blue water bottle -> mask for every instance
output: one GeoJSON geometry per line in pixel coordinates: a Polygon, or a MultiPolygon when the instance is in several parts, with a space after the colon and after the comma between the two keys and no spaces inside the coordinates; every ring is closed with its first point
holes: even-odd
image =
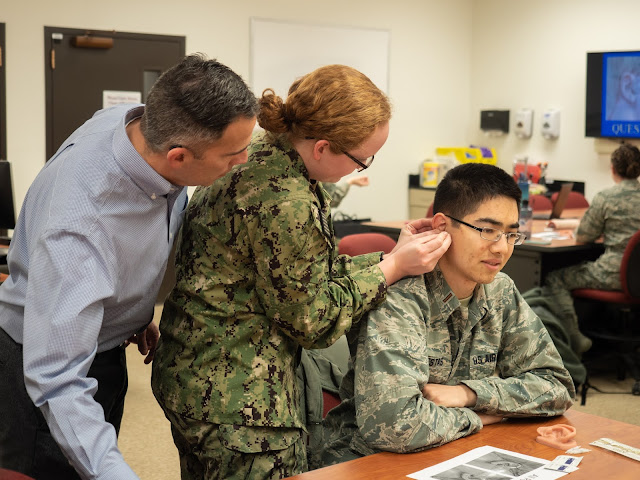
{"type": "Polygon", "coordinates": [[[524,233],[527,240],[531,240],[533,221],[533,211],[529,205],[529,198],[522,200],[519,219],[519,232],[524,233]]]}

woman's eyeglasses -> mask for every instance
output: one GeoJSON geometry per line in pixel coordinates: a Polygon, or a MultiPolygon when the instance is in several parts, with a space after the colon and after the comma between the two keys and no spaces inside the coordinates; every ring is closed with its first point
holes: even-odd
{"type": "Polygon", "coordinates": [[[373,155],[361,161],[352,155],[345,151],[343,151],[344,154],[358,165],[359,167],[357,171],[360,172],[368,168],[373,162],[375,155],[373,155]]]}

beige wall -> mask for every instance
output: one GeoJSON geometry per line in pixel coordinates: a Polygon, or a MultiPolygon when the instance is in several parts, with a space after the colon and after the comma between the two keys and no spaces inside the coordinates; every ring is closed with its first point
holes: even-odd
{"type": "Polygon", "coordinates": [[[418,162],[432,155],[435,146],[477,144],[497,147],[501,167],[509,169],[515,155],[527,154],[536,161],[549,161],[551,176],[584,180],[588,185],[588,197],[610,183],[606,167],[608,159],[595,153],[593,139],[583,138],[584,97],[584,75],[586,50],[640,49],[636,25],[640,12],[640,3],[634,0],[398,0],[394,1],[364,0],[311,2],[298,0],[246,0],[241,2],[188,0],[179,3],[163,0],[113,1],[98,5],[78,0],[65,0],[61,5],[42,0],[24,1],[0,0],[0,22],[6,23],[8,158],[14,163],[16,199],[19,206],[28,187],[43,164],[45,153],[43,26],[51,26],[179,35],[187,36],[187,53],[200,51],[219,59],[249,80],[249,20],[251,16],[325,25],[348,26],[388,29],[391,33],[390,64],[390,96],[395,108],[390,137],[370,171],[371,187],[352,191],[340,208],[347,213],[383,221],[407,216],[407,175],[418,171],[418,162]],[[520,107],[534,108],[534,137],[523,141],[511,134],[499,139],[485,137],[479,130],[479,110],[489,108],[507,108],[513,112],[520,107]],[[561,136],[556,142],[541,139],[539,124],[543,110],[550,107],[561,108],[561,136]]]}
{"type": "Polygon", "coordinates": [[[584,135],[586,51],[628,50],[640,49],[640,36],[638,32],[638,20],[640,16],[640,3],[636,0],[544,0],[517,1],[509,0],[478,0],[473,3],[473,26],[471,102],[471,128],[468,140],[493,146],[499,151],[499,165],[508,170],[516,155],[526,155],[535,162],[548,161],[550,177],[585,181],[588,199],[607,186],[613,185],[609,172],[610,154],[599,154],[595,151],[611,151],[617,144],[611,141],[595,140],[584,135]],[[533,108],[534,112],[534,130],[531,139],[519,139],[512,133],[500,138],[488,138],[479,131],[479,110],[499,108],[511,109],[511,114],[523,107],[533,108]],[[540,127],[543,112],[549,108],[558,108],[561,112],[560,138],[548,141],[542,137],[540,127]]]}
{"type": "Polygon", "coordinates": [[[20,204],[30,183],[43,164],[45,153],[43,26],[52,26],[165,34],[187,35],[187,53],[201,51],[219,59],[249,80],[249,19],[253,16],[311,23],[389,29],[391,33],[390,68],[390,95],[394,105],[394,116],[391,136],[370,172],[372,186],[352,195],[359,214],[381,219],[403,217],[407,211],[406,175],[417,171],[418,162],[440,142],[459,144],[466,141],[470,89],[471,1],[403,0],[392,2],[364,0],[324,0],[318,3],[294,0],[277,0],[215,1],[185,0],[181,2],[150,0],[127,1],[117,0],[99,4],[76,0],[65,0],[62,4],[43,0],[33,1],[0,0],[0,21],[7,24],[7,66],[8,157],[15,165],[16,201],[20,204]],[[381,201],[380,189],[384,189],[386,200],[381,201]]]}

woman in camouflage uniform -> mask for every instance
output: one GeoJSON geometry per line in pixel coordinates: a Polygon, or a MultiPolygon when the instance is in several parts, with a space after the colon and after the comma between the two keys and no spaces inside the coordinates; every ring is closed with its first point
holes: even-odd
{"type": "Polygon", "coordinates": [[[603,236],[606,251],[596,261],[583,263],[554,271],[546,277],[543,295],[552,297],[557,305],[556,316],[565,323],[570,339],[572,349],[580,355],[591,347],[591,340],[579,331],[578,320],[573,304],[571,290],[579,288],[592,288],[610,290],[620,290],[620,266],[624,250],[630,238],[640,227],[640,184],[638,180],[640,173],[640,152],[637,147],[627,144],[623,144],[611,154],[611,174],[616,185],[596,194],[589,208],[583,216],[576,232],[576,241],[581,242],[592,242],[603,236]]]}
{"type": "Polygon", "coordinates": [[[189,206],[176,257],[177,284],[165,304],[160,326],[162,337],[154,362],[152,386],[156,397],[171,421],[174,439],[180,453],[182,478],[282,478],[307,470],[304,437],[305,423],[296,382],[296,368],[302,348],[322,348],[331,345],[369,310],[385,298],[388,285],[405,276],[431,271],[450,243],[449,234],[426,231],[431,223],[425,219],[406,225],[394,252],[383,257],[380,252],[352,258],[336,254],[330,211],[330,199],[317,182],[335,182],[357,169],[366,169],[387,139],[391,107],[385,95],[363,74],[346,66],[330,65],[314,71],[293,83],[285,103],[270,88],[262,94],[258,123],[267,131],[256,136],[249,147],[249,161],[209,187],[197,190],[189,206]]]}

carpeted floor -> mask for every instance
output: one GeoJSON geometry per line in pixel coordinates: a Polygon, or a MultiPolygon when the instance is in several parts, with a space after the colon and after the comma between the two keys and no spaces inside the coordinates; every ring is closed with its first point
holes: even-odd
{"type": "MultiPolygon", "coordinates": [[[[119,446],[126,460],[142,480],[180,480],[179,458],[171,437],[170,426],[152,394],[150,386],[151,366],[143,363],[143,358],[133,346],[127,349],[127,356],[129,372],[129,389],[126,399],[124,415],[119,438],[119,446]]],[[[614,374],[600,374],[592,376],[590,383],[606,392],[624,392],[622,393],[600,393],[593,389],[589,390],[585,406],[580,406],[579,398],[572,408],[581,411],[633,424],[640,425],[640,396],[630,395],[633,380],[617,381],[614,374]]]]}
{"type": "Polygon", "coordinates": [[[151,365],[144,365],[143,358],[133,346],[127,348],[127,358],[129,373],[129,388],[126,399],[123,419],[119,436],[119,446],[127,462],[142,480],[180,480],[179,458],[177,451],[173,443],[169,423],[154,397],[150,387],[151,365]]]}

